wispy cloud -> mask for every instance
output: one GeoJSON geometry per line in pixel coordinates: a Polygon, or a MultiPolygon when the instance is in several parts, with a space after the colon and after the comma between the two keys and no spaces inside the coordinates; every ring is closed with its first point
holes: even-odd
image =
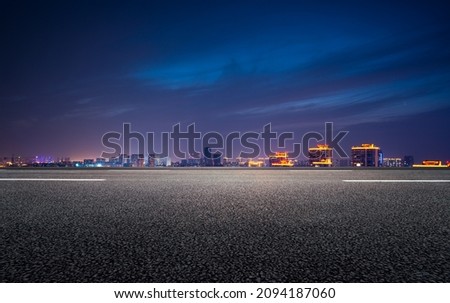
{"type": "Polygon", "coordinates": [[[450,61],[450,49],[446,48],[439,49],[436,45],[440,43],[436,36],[448,37],[448,32],[438,32],[432,34],[406,38],[401,41],[383,41],[361,46],[338,53],[328,55],[305,66],[299,66],[292,70],[278,75],[281,82],[275,89],[267,89],[265,101],[227,113],[230,115],[255,116],[275,118],[293,114],[313,114],[316,118],[318,113],[323,112],[323,117],[338,112],[343,116],[352,117],[352,121],[366,121],[370,116],[372,120],[400,117],[450,106],[450,89],[448,85],[450,78],[450,65],[445,63],[450,61]]]}

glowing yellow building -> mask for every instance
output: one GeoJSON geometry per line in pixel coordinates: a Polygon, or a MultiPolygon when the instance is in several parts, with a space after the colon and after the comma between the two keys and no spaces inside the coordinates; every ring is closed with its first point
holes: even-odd
{"type": "Polygon", "coordinates": [[[448,162],[447,165],[442,164],[442,161],[438,160],[426,160],[421,163],[423,164],[414,164],[413,167],[416,168],[445,168],[450,167],[450,165],[448,162]]]}
{"type": "Polygon", "coordinates": [[[309,162],[311,166],[322,167],[331,167],[332,165],[332,151],[334,150],[327,145],[325,144],[318,144],[317,147],[313,147],[308,149],[308,152],[309,162]]]}
{"type": "Polygon", "coordinates": [[[269,162],[270,166],[275,167],[290,167],[294,166],[294,164],[292,160],[288,159],[288,153],[286,152],[276,152],[275,154],[270,156],[269,158],[269,162]]]}
{"type": "Polygon", "coordinates": [[[353,146],[351,150],[352,150],[352,166],[371,167],[379,167],[382,165],[383,161],[382,153],[380,148],[374,144],[363,144],[360,146],[353,146]]]}
{"type": "Polygon", "coordinates": [[[249,161],[248,162],[248,167],[263,167],[264,165],[264,161],[258,160],[251,160],[249,161]]]}

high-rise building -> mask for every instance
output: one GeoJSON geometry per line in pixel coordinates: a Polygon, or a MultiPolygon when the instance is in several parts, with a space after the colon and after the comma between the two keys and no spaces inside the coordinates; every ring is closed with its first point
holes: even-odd
{"type": "Polygon", "coordinates": [[[378,167],[382,166],[383,160],[382,152],[380,148],[374,144],[363,144],[360,146],[353,146],[351,150],[352,150],[352,166],[371,167],[378,167]]]}
{"type": "Polygon", "coordinates": [[[222,153],[221,153],[218,151],[211,153],[210,149],[209,147],[205,147],[204,150],[204,166],[222,166],[222,153]]]}
{"type": "Polygon", "coordinates": [[[333,163],[332,158],[332,151],[334,150],[327,145],[325,144],[318,144],[317,147],[313,147],[308,149],[308,153],[309,163],[310,166],[323,167],[331,167],[333,163]]]}

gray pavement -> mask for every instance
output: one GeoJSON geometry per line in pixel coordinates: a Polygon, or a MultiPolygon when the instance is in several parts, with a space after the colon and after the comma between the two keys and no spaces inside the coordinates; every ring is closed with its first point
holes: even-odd
{"type": "Polygon", "coordinates": [[[441,182],[415,183],[372,183],[346,182],[342,180],[450,180],[450,170],[295,170],[221,169],[100,170],[0,170],[0,183],[0,282],[450,282],[450,183],[441,182]],[[43,178],[48,180],[13,181],[23,179],[43,178]],[[75,179],[100,179],[83,182],[75,179]],[[74,179],[65,182],[58,179],[74,179]]]}

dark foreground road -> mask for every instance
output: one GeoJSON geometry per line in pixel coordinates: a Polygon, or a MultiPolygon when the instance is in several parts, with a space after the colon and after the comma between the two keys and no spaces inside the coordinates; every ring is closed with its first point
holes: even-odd
{"type": "Polygon", "coordinates": [[[0,194],[0,278],[2,282],[319,282],[450,282],[450,183],[441,182],[377,183],[346,182],[342,180],[450,180],[450,170],[355,170],[351,171],[307,170],[200,170],[101,170],[0,170],[0,194]],[[75,179],[101,179],[105,180],[80,181],[75,179]],[[65,182],[57,179],[73,179],[65,182]],[[38,181],[33,178],[48,179],[38,181]]]}

